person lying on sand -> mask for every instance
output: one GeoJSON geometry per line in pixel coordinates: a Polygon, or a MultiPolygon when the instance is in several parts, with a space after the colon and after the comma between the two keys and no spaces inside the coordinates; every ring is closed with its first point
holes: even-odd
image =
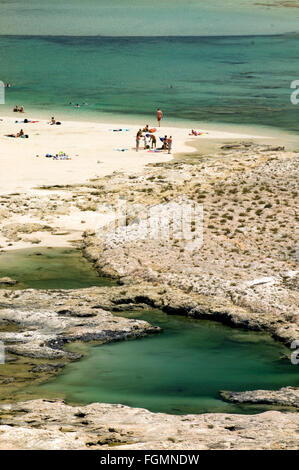
{"type": "Polygon", "coordinates": [[[199,131],[193,130],[192,128],[191,133],[188,134],[191,135],[197,136],[205,134],[204,133],[199,131]]]}
{"type": "Polygon", "coordinates": [[[25,124],[30,123],[37,123],[40,121],[29,120],[26,118],[22,121],[15,121],[15,123],[27,123],[25,124]]]}
{"type": "MultiPolygon", "coordinates": [[[[53,154],[47,153],[45,156],[46,158],[50,158],[54,160],[71,160],[71,157],[70,157],[63,152],[59,152],[58,154],[53,154]]],[[[38,158],[38,155],[37,156],[38,158]]]]}
{"type": "Polygon", "coordinates": [[[147,125],[143,128],[143,132],[149,132],[149,126],[147,125]]]}
{"type": "Polygon", "coordinates": [[[24,134],[24,132],[22,128],[17,134],[10,134],[6,135],[7,137],[18,138],[24,138],[24,137],[28,138],[29,136],[24,134]]]}

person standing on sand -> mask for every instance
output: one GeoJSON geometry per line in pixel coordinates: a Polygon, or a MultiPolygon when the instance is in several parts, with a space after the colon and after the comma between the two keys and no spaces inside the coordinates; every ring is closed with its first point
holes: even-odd
{"type": "Polygon", "coordinates": [[[150,133],[151,146],[152,150],[154,147],[156,150],[156,139],[155,135],[151,134],[150,133]]]}
{"type": "Polygon", "coordinates": [[[144,139],[144,149],[149,149],[150,147],[150,138],[149,134],[145,134],[144,139]]]}
{"type": "Polygon", "coordinates": [[[167,141],[168,147],[168,154],[172,153],[171,152],[172,146],[172,136],[170,136],[167,141]]]}
{"type": "Polygon", "coordinates": [[[157,119],[159,127],[160,127],[160,123],[163,118],[163,113],[158,107],[157,111],[156,116],[157,114],[157,119]]]}
{"type": "Polygon", "coordinates": [[[136,152],[140,151],[139,150],[141,137],[142,135],[142,131],[140,128],[138,132],[137,131],[136,140],[136,152]]]}
{"type": "Polygon", "coordinates": [[[166,136],[165,134],[163,141],[163,150],[167,150],[168,140],[167,134],[166,136]]]}

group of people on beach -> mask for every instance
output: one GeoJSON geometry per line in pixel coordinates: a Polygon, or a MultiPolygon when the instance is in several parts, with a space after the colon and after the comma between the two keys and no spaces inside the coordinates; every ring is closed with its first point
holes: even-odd
{"type": "MultiPolygon", "coordinates": [[[[139,129],[136,136],[136,152],[138,152],[140,148],[141,140],[145,141],[144,142],[144,150],[152,150],[157,149],[157,139],[154,133],[157,130],[154,128],[150,130],[147,124],[143,129],[139,129]]],[[[166,134],[162,139],[160,136],[160,141],[162,142],[162,146],[158,150],[168,151],[168,153],[171,153],[172,145],[172,136],[168,137],[166,134]]]]}
{"type": "Polygon", "coordinates": [[[153,133],[157,130],[155,128],[149,129],[149,125],[146,125],[143,129],[139,129],[136,136],[136,151],[138,152],[140,148],[141,140],[145,141],[144,142],[144,149],[156,149],[156,143],[157,143],[155,134],[153,133]]]}
{"type": "MultiPolygon", "coordinates": [[[[144,150],[149,149],[154,150],[166,151],[170,154],[172,149],[172,145],[173,141],[172,136],[168,136],[160,137],[160,141],[162,142],[162,146],[157,150],[157,139],[154,134],[157,129],[155,128],[150,129],[148,123],[143,129],[139,129],[136,136],[136,152],[138,152],[140,148],[141,140],[145,141],[144,142],[144,150]]],[[[162,110],[158,107],[156,114],[158,125],[161,128],[161,121],[163,118],[163,114],[162,110]]]]}
{"type": "Polygon", "coordinates": [[[163,141],[161,138],[162,144],[162,149],[166,151],[168,151],[169,155],[171,153],[172,145],[172,136],[169,137],[168,138],[166,134],[163,139],[163,141]]]}
{"type": "Polygon", "coordinates": [[[13,107],[13,112],[17,112],[24,113],[24,106],[19,107],[18,105],[15,105],[14,109],[13,107]]]}

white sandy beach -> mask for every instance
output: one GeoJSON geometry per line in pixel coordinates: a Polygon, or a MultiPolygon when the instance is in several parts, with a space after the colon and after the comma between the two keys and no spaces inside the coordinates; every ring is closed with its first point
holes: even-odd
{"type": "MultiPolygon", "coordinates": [[[[104,215],[97,212],[75,208],[69,215],[58,209],[54,218],[28,215],[25,204],[33,197],[37,197],[41,208],[56,195],[61,194],[61,190],[42,190],[37,188],[42,186],[83,184],[94,178],[106,176],[114,172],[135,173],[149,163],[170,161],[176,153],[193,152],[190,143],[210,140],[222,142],[228,140],[252,139],[259,136],[211,130],[199,137],[189,136],[190,129],[178,127],[162,127],[156,131],[157,147],[161,145],[158,137],[173,135],[173,151],[170,155],[166,152],[153,153],[143,149],[143,141],[140,150],[137,154],[135,147],[135,137],[138,129],[147,123],[140,122],[140,126],[115,123],[110,124],[93,122],[62,121],[62,125],[51,125],[45,119],[35,123],[14,123],[25,119],[34,120],[39,118],[31,114],[20,114],[11,112],[11,116],[2,116],[0,123],[0,196],[19,194],[24,195],[24,211],[22,215],[11,213],[9,219],[5,219],[1,224],[49,223],[57,229],[59,233],[36,232],[33,237],[39,239],[38,246],[65,246],[71,241],[80,239],[83,230],[94,229],[106,220],[104,215]],[[72,160],[55,160],[45,157],[46,153],[55,154],[65,152],[72,160]],[[5,134],[15,134],[22,129],[30,138],[9,138],[5,134]],[[130,131],[113,132],[112,129],[128,128],[130,131]],[[122,152],[116,149],[129,149],[122,152]]],[[[32,247],[32,237],[26,241],[26,237],[12,244],[0,235],[0,247],[6,250],[32,247]]],[[[155,122],[149,122],[150,127],[155,127],[155,122]]]]}
{"type": "MultiPolygon", "coordinates": [[[[87,181],[91,178],[102,177],[116,171],[124,171],[128,173],[139,170],[148,163],[167,161],[173,157],[166,152],[154,153],[144,150],[141,142],[141,150],[137,153],[135,149],[135,136],[138,129],[146,124],[141,122],[139,126],[128,126],[118,123],[104,124],[92,122],[62,121],[62,126],[50,125],[46,120],[41,120],[37,123],[15,123],[16,120],[21,121],[25,118],[34,120],[39,118],[27,114],[11,113],[12,117],[2,117],[0,124],[0,193],[5,194],[13,192],[27,192],[43,185],[61,185],[82,183],[87,181]],[[46,153],[56,154],[60,151],[64,152],[72,158],[65,161],[45,158],[46,153]],[[21,128],[30,139],[5,137],[6,134],[16,134],[21,128]],[[114,132],[110,129],[128,128],[130,131],[114,132]],[[122,152],[116,149],[129,149],[122,152]]],[[[173,135],[173,154],[177,153],[190,152],[190,148],[185,142],[199,141],[205,139],[219,139],[219,142],[226,139],[238,140],[255,137],[251,135],[225,132],[221,131],[209,131],[204,135],[196,137],[189,137],[190,129],[167,127],[162,127],[156,131],[158,148],[160,144],[159,137],[173,135]]],[[[156,127],[155,122],[151,122],[150,127],[156,127]]]]}

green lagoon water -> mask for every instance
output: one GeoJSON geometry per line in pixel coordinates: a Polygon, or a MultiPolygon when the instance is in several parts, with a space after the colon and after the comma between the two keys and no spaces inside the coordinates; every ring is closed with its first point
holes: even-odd
{"type": "Polygon", "coordinates": [[[90,287],[95,286],[113,285],[113,282],[108,279],[104,279],[99,277],[97,272],[88,261],[84,258],[79,250],[64,248],[30,248],[32,249],[14,250],[0,253],[0,278],[9,276],[19,282],[13,289],[24,289],[28,288],[41,289],[73,289],[90,287]]]}
{"type": "Polygon", "coordinates": [[[211,412],[229,412],[256,413],[268,408],[264,406],[240,406],[224,402],[219,397],[219,390],[231,390],[238,391],[256,389],[277,389],[286,385],[299,386],[298,369],[287,359],[281,361],[281,355],[290,353],[288,349],[276,343],[268,335],[233,329],[211,321],[194,320],[178,316],[167,315],[159,311],[133,312],[122,316],[142,319],[163,328],[163,333],[139,340],[133,340],[92,347],[84,345],[78,350],[87,354],[85,358],[67,366],[64,372],[53,380],[39,387],[38,392],[49,398],[60,397],[71,403],[84,404],[95,402],[116,403],[145,408],[155,412],[164,412],[176,414],[211,412]]]}
{"type": "MultiPolygon", "coordinates": [[[[286,385],[299,386],[298,370],[287,358],[281,359],[291,352],[285,347],[277,343],[265,334],[234,329],[212,321],[190,319],[180,316],[168,315],[158,310],[136,311],[114,314],[118,316],[142,319],[162,328],[162,333],[137,340],[131,340],[96,346],[85,343],[77,343],[67,346],[72,350],[82,353],[84,357],[80,361],[68,364],[60,375],[40,386],[27,388],[22,399],[36,397],[62,398],[71,403],[89,403],[96,402],[119,403],[151,410],[178,414],[223,411],[253,413],[266,409],[265,406],[246,406],[242,407],[224,402],[219,397],[219,390],[277,389],[286,385]]],[[[66,289],[113,285],[113,282],[99,277],[91,264],[84,259],[78,250],[62,248],[42,248],[38,249],[15,250],[0,254],[0,277],[9,276],[19,280],[18,288],[66,289]]]]}

